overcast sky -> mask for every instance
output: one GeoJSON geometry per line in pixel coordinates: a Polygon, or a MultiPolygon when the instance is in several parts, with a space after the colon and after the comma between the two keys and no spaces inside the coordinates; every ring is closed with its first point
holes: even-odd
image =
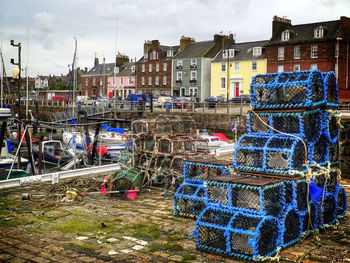
{"type": "Polygon", "coordinates": [[[22,67],[28,66],[29,76],[68,73],[68,65],[72,63],[74,51],[74,36],[78,42],[78,58],[77,65],[82,68],[86,67],[92,68],[95,55],[101,60],[105,57],[106,63],[114,61],[116,50],[133,58],[139,59],[143,54],[143,44],[145,40],[158,39],[162,45],[179,45],[179,40],[182,35],[192,37],[197,41],[212,40],[215,33],[235,34],[237,42],[265,40],[271,38],[272,24],[272,19],[274,15],[291,19],[293,25],[333,20],[338,20],[342,16],[350,16],[350,0],[194,0],[68,0],[51,1],[45,0],[0,0],[0,12],[2,24],[2,47],[7,75],[11,75],[14,66],[9,63],[11,57],[17,61],[18,50],[9,44],[11,39],[22,43],[22,67]]]}

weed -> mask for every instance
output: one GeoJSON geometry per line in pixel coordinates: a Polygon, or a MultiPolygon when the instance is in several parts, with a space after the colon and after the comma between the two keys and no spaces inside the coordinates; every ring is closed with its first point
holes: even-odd
{"type": "Polygon", "coordinates": [[[183,263],[190,261],[196,260],[196,255],[190,254],[184,254],[182,257],[182,258],[181,262],[185,262],[183,263]]]}
{"type": "Polygon", "coordinates": [[[80,243],[76,242],[69,242],[68,245],[74,247],[84,250],[94,250],[94,246],[92,244],[84,242],[80,243]]]}
{"type": "Polygon", "coordinates": [[[158,225],[157,224],[153,224],[137,223],[138,224],[134,224],[133,227],[134,231],[133,236],[138,238],[145,237],[155,239],[159,237],[161,233],[161,230],[160,230],[158,225]]]}
{"type": "Polygon", "coordinates": [[[169,251],[183,251],[184,249],[182,245],[174,243],[164,242],[166,243],[163,243],[164,248],[168,250],[169,251]]]}
{"type": "Polygon", "coordinates": [[[95,230],[97,229],[101,229],[101,226],[94,222],[89,222],[83,221],[79,218],[75,217],[73,217],[65,223],[61,225],[55,225],[51,227],[53,230],[57,230],[66,233],[80,234],[85,233],[90,233],[95,230]]]}

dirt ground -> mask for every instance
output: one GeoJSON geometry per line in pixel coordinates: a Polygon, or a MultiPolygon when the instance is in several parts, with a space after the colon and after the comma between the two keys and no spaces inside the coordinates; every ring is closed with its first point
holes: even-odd
{"type": "MultiPolygon", "coordinates": [[[[49,184],[0,191],[0,262],[36,262],[40,263],[51,262],[241,262],[243,261],[197,251],[194,239],[191,234],[195,227],[195,220],[177,217],[173,213],[174,204],[172,195],[166,193],[161,189],[146,189],[137,195],[135,200],[122,200],[126,197],[119,194],[103,196],[96,194],[85,195],[71,202],[60,202],[63,196],[56,193],[65,193],[67,187],[76,187],[79,192],[89,192],[98,190],[101,178],[80,179],[69,185],[62,184],[53,186],[49,184]],[[27,193],[32,195],[30,200],[22,200],[22,193],[27,193]],[[46,196],[33,196],[39,193],[46,196]]],[[[350,262],[350,216],[348,214],[341,219],[336,227],[322,230],[302,240],[295,245],[280,252],[280,262],[350,262]]],[[[348,212],[349,204],[350,187],[346,187],[348,198],[348,212]]],[[[350,185],[350,179],[341,182],[346,185],[350,185]]]]}

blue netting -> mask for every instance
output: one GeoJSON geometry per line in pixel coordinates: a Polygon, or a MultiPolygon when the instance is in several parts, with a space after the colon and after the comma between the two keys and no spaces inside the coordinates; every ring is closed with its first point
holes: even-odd
{"type": "Polygon", "coordinates": [[[336,111],[332,110],[333,111],[326,110],[324,113],[324,120],[325,134],[327,138],[330,143],[334,143],[338,141],[338,137],[340,132],[340,124],[339,120],[340,116],[340,111],[336,111]]]}
{"type": "Polygon", "coordinates": [[[335,73],[332,71],[333,72],[322,73],[322,75],[324,79],[324,83],[326,94],[326,105],[329,106],[338,106],[339,104],[338,87],[337,89],[336,77],[335,73]]]}
{"type": "Polygon", "coordinates": [[[346,192],[343,186],[337,185],[335,193],[336,203],[336,212],[338,216],[342,216],[346,213],[347,207],[347,201],[346,192]]]}
{"type": "Polygon", "coordinates": [[[255,109],[300,108],[312,107],[324,104],[326,100],[325,96],[326,94],[323,77],[320,71],[316,70],[312,70],[310,71],[287,72],[259,75],[253,77],[250,88],[251,100],[252,107],[255,109]]]}
{"type": "Polygon", "coordinates": [[[203,181],[210,177],[222,175],[229,175],[230,173],[227,167],[219,165],[208,164],[191,162],[185,162],[184,167],[183,174],[185,182],[194,183],[203,183],[203,181]]]}
{"type": "Polygon", "coordinates": [[[282,174],[289,174],[291,170],[301,171],[306,172],[306,167],[304,166],[305,160],[305,150],[303,144],[299,139],[292,137],[279,134],[267,135],[260,134],[254,135],[244,134],[246,135],[241,136],[234,150],[234,167],[239,170],[248,171],[273,173],[282,174]]]}

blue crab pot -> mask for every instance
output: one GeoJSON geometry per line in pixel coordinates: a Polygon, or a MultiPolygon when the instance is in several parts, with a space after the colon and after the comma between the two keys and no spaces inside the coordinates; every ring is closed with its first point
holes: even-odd
{"type": "Polygon", "coordinates": [[[322,74],[322,75],[324,79],[324,83],[326,94],[326,105],[329,106],[335,106],[335,107],[339,106],[339,101],[338,90],[336,80],[336,76],[334,72],[332,70],[331,72],[323,73],[322,74]]]}
{"type": "Polygon", "coordinates": [[[293,206],[289,206],[286,210],[280,222],[280,226],[282,230],[282,247],[286,247],[297,242],[299,239],[301,235],[301,219],[297,211],[293,206]]]}
{"type": "Polygon", "coordinates": [[[322,214],[322,222],[320,223],[327,225],[331,225],[335,223],[336,217],[336,199],[334,194],[330,193],[326,193],[324,196],[323,205],[322,203],[322,209],[320,204],[320,206],[322,214]]]}
{"type": "Polygon", "coordinates": [[[336,200],[336,210],[337,216],[342,216],[346,213],[347,207],[347,201],[346,192],[344,188],[344,187],[338,185],[336,188],[335,194],[336,200]]]}
{"type": "Polygon", "coordinates": [[[329,160],[329,152],[328,141],[327,136],[323,133],[316,143],[311,143],[309,149],[310,150],[311,162],[314,162],[320,165],[326,165],[329,160]]]}
{"type": "Polygon", "coordinates": [[[207,182],[207,195],[208,205],[229,209],[254,213],[259,213],[262,215],[271,215],[277,217],[281,214],[285,205],[284,184],[285,183],[278,179],[248,176],[239,175],[241,176],[224,176],[213,178],[207,182]]]}
{"type": "Polygon", "coordinates": [[[262,172],[280,174],[290,174],[292,170],[303,172],[307,172],[304,166],[305,160],[305,149],[302,143],[299,139],[292,137],[278,134],[262,135],[252,135],[246,134],[241,136],[234,150],[234,165],[237,170],[257,172],[262,172]]]}
{"type": "Polygon", "coordinates": [[[329,161],[332,165],[339,164],[340,149],[339,145],[339,141],[334,142],[336,143],[329,143],[328,146],[328,159],[329,161]]]}
{"type": "Polygon", "coordinates": [[[278,222],[276,218],[269,216],[263,216],[252,213],[246,213],[239,211],[207,207],[198,218],[196,222],[196,229],[195,231],[197,248],[203,250],[210,251],[229,256],[236,257],[246,260],[259,260],[274,255],[280,242],[280,232],[278,222]]]}
{"type": "Polygon", "coordinates": [[[340,116],[340,111],[336,110],[326,110],[324,113],[324,118],[325,134],[327,138],[330,143],[334,143],[338,141],[338,137],[340,132],[340,124],[339,120],[340,116]]]}
{"type": "Polygon", "coordinates": [[[253,77],[250,88],[251,100],[252,107],[255,109],[280,109],[303,108],[313,107],[324,104],[326,100],[325,97],[326,93],[325,90],[323,77],[320,71],[316,70],[309,70],[311,71],[288,72],[282,72],[277,75],[275,74],[258,75],[253,77]]]}
{"type": "Polygon", "coordinates": [[[324,110],[318,109],[304,111],[304,110],[289,112],[288,111],[284,112],[279,111],[273,112],[255,112],[261,119],[261,120],[252,112],[248,112],[248,133],[252,134],[261,133],[267,134],[270,133],[278,133],[271,128],[285,133],[292,134],[302,138],[307,142],[316,142],[321,135],[323,129],[324,123],[324,110]],[[263,121],[272,127],[272,128],[267,127],[262,121],[263,121]]]}
{"type": "Polygon", "coordinates": [[[205,197],[205,189],[203,185],[186,183],[181,184],[177,190],[175,194],[174,203],[174,213],[179,216],[194,218],[197,218],[198,216],[206,206],[205,197]]]}

